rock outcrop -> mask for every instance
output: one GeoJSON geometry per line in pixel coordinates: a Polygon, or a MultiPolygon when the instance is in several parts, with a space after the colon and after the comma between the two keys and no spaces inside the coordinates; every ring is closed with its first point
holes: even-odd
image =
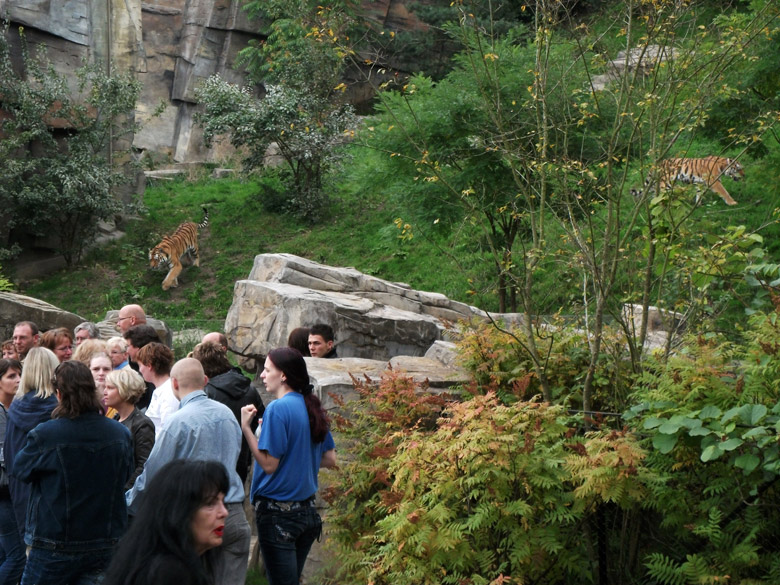
{"type": "Polygon", "coordinates": [[[15,323],[22,321],[33,321],[38,327],[41,332],[54,328],[63,327],[73,330],[75,326],[84,321],[82,317],[40,300],[28,296],[7,292],[0,292],[0,341],[12,338],[15,323]]]}
{"type": "MultiPolygon", "coordinates": [[[[218,74],[232,83],[247,84],[247,78],[243,70],[235,65],[238,52],[249,45],[251,40],[264,40],[267,23],[251,20],[243,9],[246,0],[93,0],[37,1],[0,0],[0,18],[9,21],[12,29],[19,25],[24,26],[29,44],[34,52],[43,51],[54,66],[75,87],[76,79],[73,73],[85,60],[135,74],[144,86],[136,110],[136,119],[142,126],[132,144],[138,150],[151,154],[155,165],[218,159],[230,153],[229,147],[204,148],[201,131],[193,124],[197,104],[194,93],[199,83],[211,75],[218,74]]],[[[411,3],[397,0],[363,1],[367,18],[390,30],[420,30],[426,27],[415,15],[411,3]]],[[[352,101],[369,100],[376,90],[361,76],[350,83],[350,88],[358,88],[352,101]]],[[[407,67],[411,70],[412,64],[387,63],[386,68],[407,67]]],[[[19,46],[12,51],[19,58],[19,46]]]]}
{"type": "MultiPolygon", "coordinates": [[[[401,372],[419,382],[428,384],[428,388],[431,393],[451,392],[455,386],[468,382],[469,376],[465,371],[453,364],[445,364],[435,359],[427,357],[397,356],[387,361],[358,358],[347,358],[329,359],[305,357],[310,380],[326,411],[338,407],[334,397],[347,402],[357,399],[358,395],[354,388],[353,378],[360,380],[370,379],[373,383],[378,383],[383,373],[389,370],[401,372]]],[[[266,391],[258,377],[256,383],[264,403],[268,404],[274,398],[266,391]]]]}
{"type": "Polygon", "coordinates": [[[610,84],[617,82],[628,73],[636,72],[638,76],[643,77],[649,75],[659,64],[676,57],[676,51],[670,47],[663,47],[656,45],[650,45],[643,47],[638,47],[625,51],[620,51],[615,59],[607,63],[606,72],[592,77],[592,88],[595,92],[607,89],[610,84]]]}
{"type": "Polygon", "coordinates": [[[285,345],[289,334],[294,328],[322,322],[334,327],[339,357],[353,357],[384,361],[396,356],[424,356],[432,344],[441,338],[447,323],[471,318],[481,313],[475,308],[452,300],[440,294],[417,291],[404,284],[390,282],[364,274],[352,268],[334,268],[289,254],[265,254],[257,256],[248,279],[235,283],[234,299],[226,320],[226,332],[232,350],[247,359],[260,359],[272,348],[285,345]]]}

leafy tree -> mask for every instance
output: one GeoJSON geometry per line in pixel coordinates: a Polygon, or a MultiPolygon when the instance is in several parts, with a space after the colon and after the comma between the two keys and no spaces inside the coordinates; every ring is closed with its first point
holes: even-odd
{"type": "Polygon", "coordinates": [[[198,116],[207,144],[220,134],[229,134],[231,143],[246,150],[245,166],[250,169],[262,167],[267,148],[273,143],[277,144],[289,174],[287,211],[313,222],[319,219],[325,208],[327,199],[323,182],[326,171],[341,160],[339,148],[348,133],[355,127],[356,119],[350,106],[330,107],[318,96],[311,92],[283,85],[269,85],[265,97],[259,100],[247,89],[230,84],[216,76],[208,79],[197,91],[198,100],[204,105],[204,112],[198,116]]]}
{"type": "MultiPolygon", "coordinates": [[[[532,39],[519,30],[500,39],[475,24],[468,2],[456,2],[462,16],[456,33],[466,46],[453,71],[438,83],[417,77],[400,87],[389,84],[377,116],[368,123],[359,138],[362,145],[387,153],[383,164],[395,170],[395,192],[404,181],[411,199],[419,202],[418,218],[428,223],[441,208],[457,209],[470,222],[482,227],[484,244],[495,266],[500,311],[516,307],[525,317],[521,346],[528,354],[545,399],[552,400],[552,388],[545,372],[545,354],[532,328],[536,317],[562,305],[578,313],[588,337],[589,361],[582,388],[584,409],[591,409],[608,318],[623,328],[635,371],[640,371],[647,324],[635,329],[622,308],[626,301],[684,310],[688,326],[694,326],[706,302],[717,307],[720,298],[727,302],[734,289],[710,286],[714,280],[735,283],[751,260],[752,234],[736,228],[723,237],[709,235],[705,220],[693,214],[689,191],[658,192],[658,161],[673,156],[690,156],[695,134],[723,96],[733,93],[723,76],[749,62],[756,38],[776,28],[777,7],[759,3],[747,19],[697,20],[689,4],[665,1],[618,5],[628,26],[591,36],[586,27],[578,27],[563,4],[541,0],[528,5],[534,16],[532,39]],[[613,70],[606,52],[597,52],[600,38],[620,38],[627,62],[644,65],[613,70]],[[653,179],[640,202],[626,196],[637,167],[653,179]],[[608,72],[609,83],[598,90],[595,72],[608,72]],[[707,248],[731,254],[726,262],[707,252],[707,248]]],[[[729,154],[738,155],[741,143],[757,140],[770,128],[769,112],[764,111],[734,134],[729,154]]]]}
{"type": "Polygon", "coordinates": [[[635,403],[624,416],[629,426],[647,435],[646,442],[651,450],[646,463],[658,470],[663,482],[653,489],[653,498],[665,504],[657,510],[661,514],[658,537],[675,545],[649,551],[644,562],[650,577],[663,584],[729,581],[736,583],[772,583],[777,580],[780,557],[773,543],[778,539],[777,482],[780,477],[780,445],[777,439],[780,417],[776,376],[778,361],[778,310],[755,313],[748,322],[749,343],[742,348],[715,335],[691,337],[680,354],[662,363],[651,360],[637,384],[633,397],[635,403]]]}
{"type": "Polygon", "coordinates": [[[244,166],[250,169],[262,166],[267,148],[273,143],[277,144],[288,171],[288,210],[310,221],[316,221],[326,208],[327,198],[324,188],[324,178],[340,159],[339,147],[354,131],[356,120],[353,110],[345,101],[340,80],[345,55],[339,47],[339,36],[350,23],[350,2],[334,2],[325,7],[306,0],[290,1],[250,1],[244,7],[254,16],[270,21],[266,41],[252,45],[241,52],[239,62],[245,66],[256,83],[265,84],[266,94],[260,99],[255,99],[248,90],[233,87],[216,77],[209,79],[197,92],[198,100],[205,105],[205,111],[197,118],[203,127],[207,143],[219,134],[229,134],[231,143],[248,151],[244,166]]]}
{"type": "MultiPolygon", "coordinates": [[[[692,585],[703,583],[774,584],[780,567],[777,497],[780,456],[777,369],[780,352],[780,321],[778,310],[754,314],[747,326],[751,342],[743,349],[714,335],[687,337],[675,357],[651,359],[637,383],[621,429],[584,432],[585,420],[568,415],[564,407],[520,400],[504,405],[491,390],[508,372],[494,372],[493,366],[507,363],[507,346],[490,339],[496,332],[480,331],[487,366],[475,372],[489,376],[471,385],[488,391],[475,396],[437,396],[399,372],[386,373],[375,388],[365,381],[357,383],[360,399],[348,407],[349,417],[338,422],[350,455],[328,495],[333,504],[328,517],[335,525],[332,542],[343,571],[336,576],[338,583],[550,583],[582,584],[600,582],[692,585]]],[[[466,338],[467,356],[479,342],[466,338]]]]}
{"type": "Polygon", "coordinates": [[[5,208],[14,210],[10,225],[40,235],[53,232],[59,240],[59,250],[69,265],[78,261],[86,247],[95,239],[97,220],[110,218],[121,209],[113,191],[116,186],[126,181],[125,175],[109,161],[108,150],[121,135],[133,132],[132,116],[140,86],[130,75],[124,74],[110,76],[96,66],[84,65],[76,73],[75,94],[64,78],[42,59],[30,56],[22,34],[24,73],[20,75],[12,67],[7,28],[0,37],[0,106],[8,115],[2,122],[3,137],[0,141],[0,157],[4,162],[0,171],[0,200],[5,208]]]}
{"type": "Polygon", "coordinates": [[[10,280],[6,278],[2,271],[2,267],[0,265],[0,291],[9,291],[13,290],[13,286],[10,280]]]}

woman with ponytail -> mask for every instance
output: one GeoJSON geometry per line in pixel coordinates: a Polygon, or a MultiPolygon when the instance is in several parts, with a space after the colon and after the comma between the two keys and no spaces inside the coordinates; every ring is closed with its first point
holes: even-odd
{"type": "Polygon", "coordinates": [[[329,420],[310,384],[306,364],[300,352],[294,348],[284,347],[269,351],[261,376],[267,389],[276,399],[269,404],[258,424],[256,437],[250,427],[256,416],[256,408],[252,405],[242,407],[242,429],[256,462],[250,492],[251,500],[255,508],[259,542],[270,585],[298,585],[305,561],[312,544],[321,535],[322,523],[314,502],[318,486],[317,478],[319,467],[332,467],[336,466],[335,445],[329,430],[329,420]]]}

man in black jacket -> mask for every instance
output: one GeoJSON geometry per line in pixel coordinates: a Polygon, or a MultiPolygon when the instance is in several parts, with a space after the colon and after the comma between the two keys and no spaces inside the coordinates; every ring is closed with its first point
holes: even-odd
{"type": "MultiPolygon", "coordinates": [[[[206,342],[197,345],[193,351],[193,357],[201,363],[205,373],[209,380],[204,389],[208,397],[229,407],[240,425],[241,421],[241,407],[251,404],[257,408],[258,414],[258,419],[262,417],[264,406],[257,390],[251,386],[251,380],[243,375],[239,369],[232,366],[226,357],[226,353],[220,345],[210,342],[206,342]]],[[[242,443],[236,469],[241,481],[245,482],[251,461],[251,453],[246,440],[242,435],[242,443]]],[[[257,423],[255,422],[252,431],[256,430],[257,423]]]]}

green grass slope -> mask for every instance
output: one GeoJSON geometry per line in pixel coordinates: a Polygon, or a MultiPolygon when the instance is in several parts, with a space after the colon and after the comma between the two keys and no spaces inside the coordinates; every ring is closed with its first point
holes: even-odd
{"type": "MultiPolygon", "coordinates": [[[[152,315],[166,321],[174,328],[221,328],[232,301],[234,282],[247,277],[256,254],[287,252],[334,266],[350,266],[385,279],[406,282],[416,288],[435,291],[469,303],[467,276],[459,266],[471,254],[445,242],[434,242],[418,236],[410,243],[401,241],[394,220],[399,213],[381,203],[362,199],[341,199],[333,201],[328,218],[316,226],[300,223],[289,216],[266,213],[256,198],[257,184],[250,180],[221,179],[191,182],[183,180],[169,181],[149,187],[143,198],[148,213],[126,225],[126,237],[93,251],[76,267],[64,269],[41,280],[22,284],[19,291],[93,320],[102,318],[108,309],[117,309],[126,303],[139,303],[152,315]],[[207,206],[211,224],[200,235],[200,267],[186,266],[179,278],[179,287],[164,291],[160,287],[166,273],[153,271],[148,267],[148,253],[164,234],[172,232],[180,222],[202,220],[201,206],[207,206]]],[[[469,262],[478,263],[480,258],[474,257],[469,262]]]]}

